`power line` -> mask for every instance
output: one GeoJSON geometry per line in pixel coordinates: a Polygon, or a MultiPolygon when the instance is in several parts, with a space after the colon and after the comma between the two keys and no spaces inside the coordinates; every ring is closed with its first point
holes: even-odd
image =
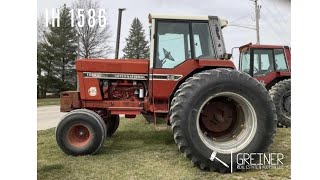
{"type": "MultiPolygon", "coordinates": [[[[248,26],[236,24],[231,24],[231,26],[243,27],[244,28],[252,29],[256,30],[257,38],[257,44],[260,44],[260,31],[259,27],[260,11],[261,7],[262,6],[258,5],[258,0],[249,0],[254,2],[255,16],[256,28],[255,28],[248,26]]],[[[244,16],[232,21],[231,23],[239,20],[244,18],[248,16],[247,14],[246,16],[244,16]]],[[[246,0],[246,2],[247,2],[249,6],[249,11],[253,8],[250,7],[251,6],[251,2],[250,4],[249,1],[246,0]]]]}
{"type": "MultiPolygon", "coordinates": [[[[266,19],[268,18],[264,18],[265,20],[265,22],[267,22],[273,31],[276,36],[277,36],[280,41],[285,41],[287,44],[291,44],[283,38],[284,37],[279,36],[278,32],[276,31],[272,23],[268,22],[270,21],[266,19]]],[[[264,13],[260,14],[264,16],[264,13]]]]}
{"type": "Polygon", "coordinates": [[[273,5],[278,13],[279,15],[280,13],[280,18],[282,19],[284,23],[287,27],[285,28],[289,28],[291,27],[287,24],[286,20],[285,20],[280,12],[281,12],[278,7],[275,3],[275,1],[274,0],[272,1],[273,5]]]}
{"type": "Polygon", "coordinates": [[[249,25],[235,24],[228,24],[228,26],[232,26],[245,28],[250,29],[256,30],[256,28],[249,25]]]}
{"type": "MultiPolygon", "coordinates": [[[[277,18],[274,17],[274,14],[263,1],[264,0],[261,0],[266,10],[271,16],[273,19],[277,19],[275,20],[271,21],[276,23],[278,28],[276,28],[274,27],[274,23],[270,23],[267,19],[268,18],[262,18],[268,23],[272,30],[280,41],[284,41],[289,44],[287,40],[283,39],[283,37],[279,36],[279,34],[276,29],[280,30],[283,33],[287,34],[288,30],[288,27],[284,27],[284,25],[287,25],[285,20],[280,12],[280,11],[273,2],[274,7],[275,5],[275,10],[277,10],[279,15],[281,19],[277,18]]],[[[255,16],[256,28],[253,28],[249,27],[249,29],[256,29],[257,37],[257,44],[261,43],[260,42],[260,24],[259,22],[261,14],[265,14],[261,11],[261,5],[258,4],[258,0],[249,0],[254,2],[254,5],[250,3],[246,0],[247,4],[248,4],[250,9],[252,9],[252,6],[255,10],[255,16]]],[[[231,22],[233,22],[242,19],[248,16],[248,15],[241,17],[231,22]]],[[[233,26],[245,27],[248,28],[247,26],[234,24],[233,26]]],[[[264,15],[262,15],[265,17],[268,17],[264,15]]]]}
{"type": "Polygon", "coordinates": [[[251,0],[247,1],[247,3],[251,11],[252,7],[254,9],[255,8],[254,4],[253,4],[248,1],[253,1],[255,0],[251,0]]]}
{"type": "Polygon", "coordinates": [[[229,23],[231,23],[235,22],[247,17],[252,15],[252,13],[248,14],[239,18],[234,20],[229,23]]]}
{"type": "Polygon", "coordinates": [[[275,21],[273,22],[276,22],[281,29],[282,29],[284,33],[287,33],[287,29],[286,31],[287,28],[284,28],[282,23],[280,23],[279,18],[274,18],[274,14],[272,12],[264,2],[262,1],[265,6],[265,9],[268,11],[275,21]]]}

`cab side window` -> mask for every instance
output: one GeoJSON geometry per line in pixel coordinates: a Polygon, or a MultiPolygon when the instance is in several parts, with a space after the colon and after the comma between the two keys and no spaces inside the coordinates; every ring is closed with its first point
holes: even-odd
{"type": "Polygon", "coordinates": [[[274,70],[273,55],[273,54],[272,50],[268,49],[255,49],[254,52],[254,75],[262,75],[274,70]]]}
{"type": "Polygon", "coordinates": [[[189,23],[187,22],[171,21],[173,22],[158,22],[157,43],[156,55],[156,59],[155,68],[173,68],[180,64],[187,59],[191,59],[190,36],[189,27],[189,23]]]}
{"type": "Polygon", "coordinates": [[[211,37],[209,31],[208,23],[192,23],[192,29],[194,44],[195,54],[195,58],[200,59],[206,59],[215,58],[213,48],[211,37]]]}
{"type": "Polygon", "coordinates": [[[275,49],[274,52],[275,56],[276,70],[279,71],[284,71],[288,70],[285,56],[284,51],[283,49],[275,49]]]}

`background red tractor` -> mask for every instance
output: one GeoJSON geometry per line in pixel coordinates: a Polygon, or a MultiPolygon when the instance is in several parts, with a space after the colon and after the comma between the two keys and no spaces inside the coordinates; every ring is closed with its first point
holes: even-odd
{"type": "MultiPolygon", "coordinates": [[[[180,151],[198,167],[204,170],[213,170],[221,172],[236,170],[236,153],[243,153],[266,152],[271,143],[276,129],[277,118],[274,104],[268,92],[261,84],[246,73],[235,70],[235,66],[226,53],[221,28],[226,25],[225,21],[220,19],[216,16],[173,16],[152,14],[148,17],[151,25],[150,59],[81,59],[76,61],[76,65],[79,87],[79,91],[69,91],[61,93],[61,111],[70,113],[63,117],[56,129],[56,140],[60,148],[66,153],[72,155],[83,155],[97,153],[107,136],[112,136],[119,124],[119,114],[124,114],[128,119],[140,114],[150,115],[165,118],[172,129],[174,139],[180,151]]],[[[251,159],[259,159],[256,154],[251,159]]]]}
{"type": "Polygon", "coordinates": [[[250,43],[239,48],[240,52],[239,67],[240,70],[249,74],[263,84],[269,92],[273,100],[276,107],[278,119],[278,126],[283,127],[291,127],[291,54],[289,46],[269,45],[259,45],[250,43]]]}

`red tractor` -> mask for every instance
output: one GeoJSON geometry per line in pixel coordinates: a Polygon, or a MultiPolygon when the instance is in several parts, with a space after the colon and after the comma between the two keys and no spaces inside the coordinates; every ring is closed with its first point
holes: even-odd
{"type": "Polygon", "coordinates": [[[70,155],[84,155],[97,153],[106,138],[112,136],[119,124],[119,115],[124,114],[126,118],[132,118],[141,114],[165,118],[172,129],[174,139],[180,151],[195,165],[203,170],[209,170],[223,172],[229,172],[236,169],[237,153],[252,153],[252,159],[258,159],[258,153],[267,151],[272,142],[273,136],[276,130],[277,119],[275,106],[268,92],[263,85],[246,73],[237,71],[234,64],[226,53],[221,29],[225,26],[225,22],[216,16],[172,16],[151,14],[148,19],[151,24],[151,38],[150,59],[80,59],[76,61],[76,68],[79,87],[79,91],[67,91],[61,93],[61,112],[70,112],[62,118],[56,129],[56,142],[63,152],[70,155]]]}
{"type": "Polygon", "coordinates": [[[265,45],[259,45],[250,43],[239,48],[240,52],[239,67],[240,71],[246,72],[263,84],[269,92],[274,102],[276,108],[278,120],[278,127],[291,127],[291,54],[289,46],[265,45]]]}

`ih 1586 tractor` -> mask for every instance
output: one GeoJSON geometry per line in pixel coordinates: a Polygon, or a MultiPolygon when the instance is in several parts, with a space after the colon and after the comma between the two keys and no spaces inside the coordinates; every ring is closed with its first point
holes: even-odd
{"type": "Polygon", "coordinates": [[[119,124],[119,114],[124,114],[126,118],[132,118],[140,114],[166,118],[172,129],[174,139],[180,151],[198,167],[204,170],[213,170],[221,172],[236,170],[237,153],[251,153],[252,159],[258,159],[258,154],[267,151],[276,130],[277,119],[275,106],[267,90],[256,80],[247,74],[236,70],[233,62],[229,60],[226,53],[221,29],[227,23],[216,16],[183,17],[151,14],[149,18],[151,25],[151,42],[150,59],[80,59],[76,61],[76,68],[79,86],[79,91],[67,91],[61,93],[61,112],[70,112],[62,118],[56,129],[56,141],[64,153],[72,155],[83,155],[97,153],[106,138],[112,136],[119,124]]]}
{"type": "Polygon", "coordinates": [[[274,102],[276,108],[278,120],[278,126],[283,127],[291,127],[291,54],[289,46],[263,45],[254,45],[250,43],[239,48],[240,52],[240,56],[239,67],[240,70],[249,74],[265,85],[274,102]]]}

